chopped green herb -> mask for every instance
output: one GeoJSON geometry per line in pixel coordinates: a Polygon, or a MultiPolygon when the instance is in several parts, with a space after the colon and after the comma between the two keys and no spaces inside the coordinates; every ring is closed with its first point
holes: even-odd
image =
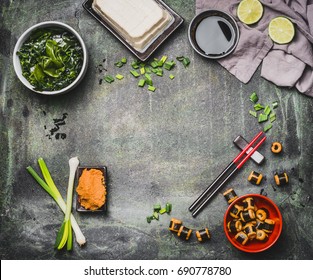
{"type": "Polygon", "coordinates": [[[183,63],[181,64],[183,64],[185,68],[190,64],[190,59],[188,57],[182,56],[178,56],[180,57],[176,57],[177,60],[181,62],[183,63]]]}
{"type": "Polygon", "coordinates": [[[153,86],[153,84],[152,79],[150,75],[146,73],[145,75],[146,81],[146,82],[149,86],[153,86]]]}
{"type": "Polygon", "coordinates": [[[159,61],[159,66],[162,67],[166,61],[167,60],[167,56],[162,56],[162,57],[159,61]]]}
{"type": "Polygon", "coordinates": [[[170,74],[169,77],[172,81],[175,77],[173,74],[170,74]]]}
{"type": "Polygon", "coordinates": [[[140,74],[135,70],[130,70],[130,73],[136,78],[140,76],[140,74]]]}
{"type": "Polygon", "coordinates": [[[265,124],[263,131],[266,132],[272,128],[272,124],[270,123],[266,125],[265,124]]]}
{"type": "Polygon", "coordinates": [[[186,69],[187,67],[190,63],[190,59],[186,57],[183,59],[183,64],[186,69]]]}
{"type": "Polygon", "coordinates": [[[127,58],[123,57],[121,60],[122,63],[125,64],[127,63],[127,58]]]}
{"type": "Polygon", "coordinates": [[[163,214],[167,212],[166,209],[167,208],[162,208],[159,212],[159,214],[163,214]]]}
{"type": "Polygon", "coordinates": [[[156,68],[160,65],[159,64],[158,61],[153,61],[150,63],[151,67],[156,68]]]}
{"type": "Polygon", "coordinates": [[[274,108],[275,110],[278,106],[278,102],[276,101],[272,103],[273,110],[274,108]]]}
{"type": "Polygon", "coordinates": [[[257,117],[257,112],[252,110],[251,111],[250,109],[249,114],[255,117],[256,119],[257,117]]]}
{"type": "Polygon", "coordinates": [[[145,69],[145,73],[151,74],[150,73],[152,72],[150,67],[144,67],[145,69]]]}
{"type": "Polygon", "coordinates": [[[273,111],[273,113],[271,113],[269,117],[270,119],[270,121],[271,123],[275,121],[276,119],[276,115],[273,111]]]}
{"type": "Polygon", "coordinates": [[[153,219],[153,217],[149,216],[146,218],[148,223],[152,223],[151,222],[153,219]]]}
{"type": "Polygon", "coordinates": [[[118,73],[115,77],[119,80],[121,80],[125,77],[123,75],[119,74],[118,73]]]}
{"type": "Polygon", "coordinates": [[[146,82],[146,80],[144,79],[140,79],[138,83],[139,88],[140,87],[144,87],[144,86],[146,82]]]}
{"type": "Polygon", "coordinates": [[[142,75],[146,73],[145,67],[141,67],[140,70],[140,74],[142,75]]]}
{"type": "Polygon", "coordinates": [[[257,92],[253,92],[250,96],[250,101],[254,103],[256,103],[259,99],[257,94],[255,93],[257,92]]]}
{"type": "Polygon", "coordinates": [[[148,90],[153,92],[157,89],[153,86],[150,86],[149,84],[148,89],[148,90]]]}
{"type": "Polygon", "coordinates": [[[135,69],[136,69],[140,68],[139,63],[138,61],[133,61],[131,64],[131,66],[135,69]]]}
{"type": "Polygon", "coordinates": [[[254,109],[257,111],[264,109],[265,107],[259,103],[258,103],[254,105],[254,109]]]}
{"type": "Polygon", "coordinates": [[[160,204],[156,204],[156,206],[155,204],[153,208],[155,212],[159,212],[161,209],[161,205],[160,204]]]}
{"type": "Polygon", "coordinates": [[[159,216],[158,212],[154,212],[153,215],[154,219],[159,220],[159,216]]]}
{"type": "Polygon", "coordinates": [[[264,110],[264,114],[268,116],[270,114],[271,110],[269,106],[267,105],[264,110]]]}
{"type": "Polygon", "coordinates": [[[156,74],[158,76],[163,76],[163,69],[162,68],[158,68],[156,74]]]}
{"type": "Polygon", "coordinates": [[[156,74],[158,71],[158,69],[156,68],[152,68],[151,71],[152,73],[156,74]]]}
{"type": "Polygon", "coordinates": [[[164,63],[164,68],[169,71],[170,70],[174,67],[176,63],[172,60],[173,61],[168,61],[164,63]]]}
{"type": "Polygon", "coordinates": [[[111,83],[114,82],[114,78],[110,75],[106,75],[105,77],[104,75],[104,79],[107,83],[111,83]]]}
{"type": "Polygon", "coordinates": [[[124,65],[121,61],[119,61],[114,64],[114,65],[120,68],[124,65]]]}
{"type": "Polygon", "coordinates": [[[171,212],[172,208],[172,204],[168,203],[166,203],[166,212],[169,213],[171,212]]]}
{"type": "Polygon", "coordinates": [[[264,122],[268,120],[268,115],[264,114],[261,113],[260,115],[259,113],[258,120],[259,123],[264,122]]]}

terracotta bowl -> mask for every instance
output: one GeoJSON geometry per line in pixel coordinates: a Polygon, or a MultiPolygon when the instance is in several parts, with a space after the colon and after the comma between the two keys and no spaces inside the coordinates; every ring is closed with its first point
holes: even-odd
{"type": "Polygon", "coordinates": [[[249,194],[239,197],[230,204],[224,216],[224,230],[227,238],[233,246],[242,251],[250,253],[256,253],[264,251],[268,249],[273,246],[278,239],[282,231],[282,216],[279,209],[273,201],[267,197],[257,194],[249,194]],[[248,241],[243,245],[235,239],[236,233],[229,232],[227,225],[229,221],[234,219],[230,214],[231,210],[235,204],[239,205],[243,205],[243,200],[249,197],[252,197],[255,203],[256,209],[265,208],[268,210],[268,218],[275,221],[273,232],[267,233],[268,237],[266,241],[262,241],[254,239],[248,241]]]}

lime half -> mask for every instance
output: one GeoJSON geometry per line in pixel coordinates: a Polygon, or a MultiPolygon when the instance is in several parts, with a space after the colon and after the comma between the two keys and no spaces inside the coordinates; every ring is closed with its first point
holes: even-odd
{"type": "Polygon", "coordinates": [[[295,29],[293,24],[289,19],[285,17],[280,16],[271,20],[269,24],[268,31],[270,37],[275,43],[282,44],[286,44],[290,42],[291,42],[295,35],[295,29]]]}
{"type": "Polygon", "coordinates": [[[263,14],[263,5],[257,0],[242,0],[239,4],[237,10],[237,15],[240,21],[248,25],[253,24],[259,21],[261,18],[263,14]]]}

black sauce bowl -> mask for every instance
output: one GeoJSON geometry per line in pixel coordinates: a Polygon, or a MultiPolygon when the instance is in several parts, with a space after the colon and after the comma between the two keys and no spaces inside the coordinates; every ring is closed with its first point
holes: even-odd
{"type": "Polygon", "coordinates": [[[217,59],[222,58],[228,55],[233,52],[237,45],[239,40],[239,29],[237,24],[234,18],[229,14],[219,10],[205,10],[194,17],[190,23],[188,31],[188,35],[189,41],[194,50],[199,54],[204,57],[212,59],[217,59]]]}

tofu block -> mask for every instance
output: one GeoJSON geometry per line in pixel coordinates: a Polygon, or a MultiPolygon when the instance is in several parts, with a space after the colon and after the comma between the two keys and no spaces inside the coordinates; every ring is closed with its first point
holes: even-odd
{"type": "Polygon", "coordinates": [[[92,8],[98,15],[111,24],[112,27],[134,48],[139,51],[141,51],[145,49],[153,39],[169,26],[173,19],[172,15],[153,0],[94,0],[92,4],[92,8]]]}

